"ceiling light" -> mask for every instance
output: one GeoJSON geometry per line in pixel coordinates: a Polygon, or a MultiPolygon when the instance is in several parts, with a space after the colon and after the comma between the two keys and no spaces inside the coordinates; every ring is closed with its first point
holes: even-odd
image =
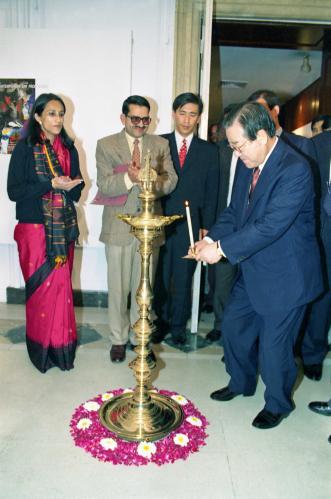
{"type": "Polygon", "coordinates": [[[307,54],[303,56],[303,60],[302,64],[300,68],[301,71],[307,73],[311,72],[310,58],[307,54]]]}
{"type": "Polygon", "coordinates": [[[221,80],[220,83],[221,86],[225,88],[244,88],[246,87],[248,83],[247,81],[229,80],[221,80]]]}

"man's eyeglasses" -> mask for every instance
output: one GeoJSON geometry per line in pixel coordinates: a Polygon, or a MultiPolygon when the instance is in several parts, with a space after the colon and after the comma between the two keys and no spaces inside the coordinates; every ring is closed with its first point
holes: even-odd
{"type": "Polygon", "coordinates": [[[234,151],[240,154],[241,154],[243,149],[249,140],[247,139],[244,143],[239,146],[236,146],[229,143],[229,147],[234,151]]]}
{"type": "Polygon", "coordinates": [[[137,116],[133,116],[127,115],[127,117],[132,121],[130,122],[134,125],[139,125],[141,121],[144,126],[149,125],[151,121],[151,119],[149,116],[141,117],[137,116]]]}

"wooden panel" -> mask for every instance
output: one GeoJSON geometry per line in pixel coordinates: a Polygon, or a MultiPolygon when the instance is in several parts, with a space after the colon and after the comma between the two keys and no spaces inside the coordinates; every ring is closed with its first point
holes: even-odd
{"type": "Polygon", "coordinates": [[[296,22],[300,20],[312,24],[314,21],[323,22],[330,24],[331,14],[331,4],[330,0],[265,0],[258,0],[251,1],[243,0],[215,0],[215,18],[230,19],[242,19],[251,20],[255,19],[295,21],[296,22]]]}
{"type": "Polygon", "coordinates": [[[321,78],[320,78],[293,98],[286,102],[286,104],[281,108],[280,121],[285,130],[291,131],[301,127],[312,121],[315,116],[320,113],[320,102],[321,78]]]}
{"type": "Polygon", "coordinates": [[[295,25],[286,23],[279,24],[259,22],[226,21],[214,20],[213,25],[213,37],[212,39],[213,45],[232,46],[245,46],[262,48],[276,48],[308,50],[321,50],[323,46],[324,28],[320,26],[295,25]]]}
{"type": "Polygon", "coordinates": [[[290,100],[282,107],[281,114],[281,123],[286,130],[290,131],[305,125],[311,121],[318,114],[331,114],[331,36],[329,32],[325,35],[322,65],[322,74],[320,78],[296,96],[290,100]]]}

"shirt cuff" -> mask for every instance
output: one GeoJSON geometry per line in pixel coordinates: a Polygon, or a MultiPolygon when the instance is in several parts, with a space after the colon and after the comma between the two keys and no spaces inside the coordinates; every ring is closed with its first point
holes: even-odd
{"type": "Polygon", "coordinates": [[[211,238],[207,236],[206,236],[202,239],[208,242],[210,244],[214,242],[215,241],[211,238]]]}
{"type": "Polygon", "coordinates": [[[128,190],[131,190],[134,184],[130,179],[127,172],[124,175],[124,181],[125,185],[128,190]]]}
{"type": "Polygon", "coordinates": [[[217,251],[222,257],[227,258],[223,251],[221,246],[220,241],[217,241],[217,251]]]}

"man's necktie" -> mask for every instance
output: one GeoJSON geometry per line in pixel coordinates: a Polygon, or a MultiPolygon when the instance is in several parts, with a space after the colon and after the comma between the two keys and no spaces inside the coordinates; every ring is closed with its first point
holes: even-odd
{"type": "Polygon", "coordinates": [[[252,178],[250,187],[249,198],[251,198],[253,192],[256,186],[258,179],[259,179],[260,171],[259,167],[256,167],[254,170],[252,178]]]}
{"type": "Polygon", "coordinates": [[[182,168],[184,164],[187,153],[187,150],[186,139],[183,139],[182,145],[179,152],[179,157],[180,167],[182,168]]]}
{"type": "Polygon", "coordinates": [[[139,144],[139,140],[137,139],[134,140],[134,145],[132,155],[132,165],[138,168],[140,167],[140,155],[139,144]]]}

